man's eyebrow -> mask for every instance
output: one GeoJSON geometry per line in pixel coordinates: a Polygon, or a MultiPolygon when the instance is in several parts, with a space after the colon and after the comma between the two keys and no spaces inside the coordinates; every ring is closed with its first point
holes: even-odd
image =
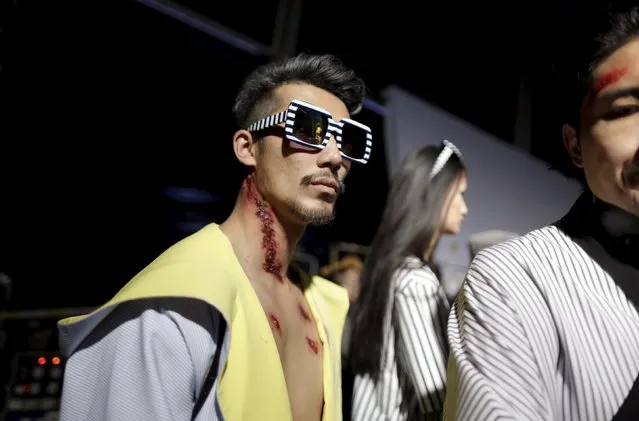
{"type": "Polygon", "coordinates": [[[639,99],[639,85],[634,87],[620,88],[621,89],[612,90],[603,94],[598,98],[597,97],[597,102],[606,102],[610,103],[620,98],[628,98],[628,97],[632,98],[639,99]]]}

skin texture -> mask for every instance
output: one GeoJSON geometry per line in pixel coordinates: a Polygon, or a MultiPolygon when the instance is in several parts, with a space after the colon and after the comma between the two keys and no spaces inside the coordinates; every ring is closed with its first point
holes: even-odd
{"type": "Polygon", "coordinates": [[[468,186],[467,178],[465,174],[462,174],[452,188],[446,201],[448,205],[443,208],[445,213],[442,218],[441,234],[447,234],[454,235],[459,233],[465,217],[468,212],[468,208],[464,196],[468,186]]]}
{"type": "Polygon", "coordinates": [[[431,244],[423,251],[423,258],[426,262],[431,259],[435,247],[441,235],[454,235],[458,234],[465,218],[468,212],[468,208],[464,196],[468,186],[468,181],[465,173],[461,173],[451,188],[442,209],[441,222],[438,233],[433,236],[431,244]]]}
{"type": "Polygon", "coordinates": [[[589,188],[599,199],[639,216],[639,59],[639,39],[635,39],[617,50],[600,64],[596,70],[591,93],[584,103],[581,114],[582,125],[579,129],[565,124],[563,130],[564,143],[575,165],[583,168],[589,188]]]}

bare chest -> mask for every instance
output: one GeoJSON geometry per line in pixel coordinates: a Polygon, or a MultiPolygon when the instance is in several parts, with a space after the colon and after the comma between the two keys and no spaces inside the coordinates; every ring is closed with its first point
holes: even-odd
{"type": "Polygon", "coordinates": [[[324,400],[323,377],[323,344],[320,338],[316,322],[309,305],[301,290],[290,284],[277,293],[255,289],[269,323],[278,351],[285,378],[294,421],[321,421],[324,400]]]}

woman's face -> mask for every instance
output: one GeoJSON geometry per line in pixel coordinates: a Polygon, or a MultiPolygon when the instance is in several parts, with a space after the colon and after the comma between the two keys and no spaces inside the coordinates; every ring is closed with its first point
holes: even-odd
{"type": "Polygon", "coordinates": [[[440,233],[443,234],[458,234],[460,230],[465,217],[469,211],[464,197],[468,184],[466,174],[461,174],[453,185],[446,200],[441,220],[442,222],[440,233]]]}

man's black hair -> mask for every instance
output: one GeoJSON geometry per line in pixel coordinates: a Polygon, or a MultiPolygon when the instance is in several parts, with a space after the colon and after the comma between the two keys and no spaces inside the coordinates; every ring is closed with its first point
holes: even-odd
{"type": "Polygon", "coordinates": [[[236,123],[239,128],[247,128],[251,123],[274,113],[279,105],[273,91],[280,86],[291,83],[302,83],[309,84],[329,92],[337,97],[345,104],[351,115],[355,115],[361,108],[366,92],[366,86],[353,70],[344,66],[340,60],[329,54],[317,55],[302,53],[294,57],[266,64],[253,71],[244,81],[236,97],[233,111],[236,123]]]}

